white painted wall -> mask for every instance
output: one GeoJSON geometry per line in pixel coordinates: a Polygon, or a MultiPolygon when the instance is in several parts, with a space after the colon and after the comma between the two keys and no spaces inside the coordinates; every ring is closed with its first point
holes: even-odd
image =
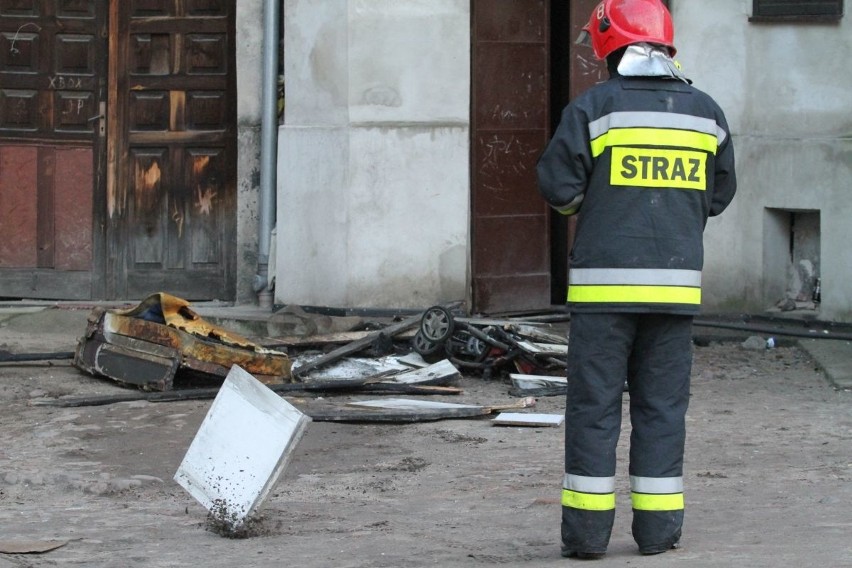
{"type": "Polygon", "coordinates": [[[285,76],[285,123],[279,131],[278,202],[278,229],[275,303],[340,307],[419,308],[440,302],[464,299],[467,292],[469,245],[469,142],[470,0],[284,0],[285,76]]]}
{"type": "MultiPolygon", "coordinates": [[[[466,297],[469,261],[469,0],[284,0],[287,118],[279,137],[278,251],[275,300],[279,304],[361,307],[418,307],[466,297]]],[[[852,77],[847,68],[852,56],[852,24],[848,15],[837,24],[750,24],[751,0],[670,0],[680,61],[697,86],[712,95],[726,112],[735,138],[740,192],[723,216],[710,220],[706,234],[704,312],[762,312],[779,300],[776,266],[784,260],[783,231],[767,212],[768,208],[819,210],[822,299],[820,319],[852,322],[852,268],[846,243],[852,242],[852,198],[852,77]]]]}
{"type": "Polygon", "coordinates": [[[236,13],[237,105],[237,242],[237,278],[236,303],[241,304],[258,303],[252,287],[252,279],[257,270],[258,244],[258,222],[260,159],[262,64],[263,35],[262,24],[262,0],[240,0],[236,13]]]}
{"type": "Polygon", "coordinates": [[[671,0],[679,59],[696,86],[713,95],[725,111],[733,131],[740,191],[729,210],[709,223],[705,238],[706,256],[704,276],[705,312],[741,312],[760,313],[778,301],[776,277],[768,268],[786,251],[779,250],[778,233],[774,231],[766,208],[816,210],[820,212],[821,274],[822,296],[819,319],[852,322],[852,261],[849,244],[852,236],[852,130],[852,73],[848,72],[852,51],[852,23],[848,14],[837,24],[749,23],[752,0],[671,0]]]}

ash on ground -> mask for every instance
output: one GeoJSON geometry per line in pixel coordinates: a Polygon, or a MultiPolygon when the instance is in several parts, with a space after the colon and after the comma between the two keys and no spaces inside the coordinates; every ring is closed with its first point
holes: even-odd
{"type": "Polygon", "coordinates": [[[226,538],[237,539],[242,539],[268,535],[269,531],[265,524],[265,518],[261,515],[251,515],[242,519],[224,500],[216,500],[208,513],[205,525],[206,530],[226,538]]]}

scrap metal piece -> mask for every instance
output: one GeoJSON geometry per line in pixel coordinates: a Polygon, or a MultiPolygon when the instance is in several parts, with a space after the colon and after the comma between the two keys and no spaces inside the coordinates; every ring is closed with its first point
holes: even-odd
{"type": "Polygon", "coordinates": [[[232,366],[238,365],[265,383],[292,382],[291,362],[287,354],[262,347],[241,336],[218,327],[204,320],[189,308],[189,302],[165,293],[159,293],[148,297],[136,307],[128,310],[106,310],[96,307],[89,316],[85,336],[79,339],[73,365],[91,374],[105,377],[146,390],[171,391],[177,371],[184,370],[220,379],[226,377],[232,366]]]}

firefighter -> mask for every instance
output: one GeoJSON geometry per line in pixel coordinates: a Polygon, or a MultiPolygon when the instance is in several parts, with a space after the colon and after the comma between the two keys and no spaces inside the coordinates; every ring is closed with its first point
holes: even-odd
{"type": "Polygon", "coordinates": [[[576,233],[569,260],[568,306],[570,319],[561,533],[563,557],[599,558],[607,551],[615,514],[616,445],[620,434],[622,397],[627,383],[631,426],[629,458],[633,537],[642,554],[657,554],[678,546],[684,516],[683,457],[692,354],[692,322],[701,305],[702,235],[708,217],[718,215],[730,204],[736,189],[733,145],[724,113],[711,97],[692,86],[676,63],[671,14],[659,0],[604,0],[596,7],[583,31],[597,58],[606,60],[610,78],[577,97],[563,111],[559,125],[536,166],[541,194],[554,209],[566,215],[577,215],[576,233]]]}

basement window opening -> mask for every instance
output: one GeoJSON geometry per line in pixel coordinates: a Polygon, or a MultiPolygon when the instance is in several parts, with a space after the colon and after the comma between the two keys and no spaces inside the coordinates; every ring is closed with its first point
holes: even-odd
{"type": "Polygon", "coordinates": [[[821,304],[822,286],[820,271],[820,211],[798,210],[767,209],[764,260],[764,275],[766,279],[766,299],[773,305],[768,311],[798,312],[804,315],[817,313],[821,304]]]}
{"type": "Polygon", "coordinates": [[[770,22],[783,23],[808,22],[812,23],[827,22],[836,22],[842,18],[844,6],[843,0],[753,0],[752,16],[748,18],[750,22],[770,22]]]}

